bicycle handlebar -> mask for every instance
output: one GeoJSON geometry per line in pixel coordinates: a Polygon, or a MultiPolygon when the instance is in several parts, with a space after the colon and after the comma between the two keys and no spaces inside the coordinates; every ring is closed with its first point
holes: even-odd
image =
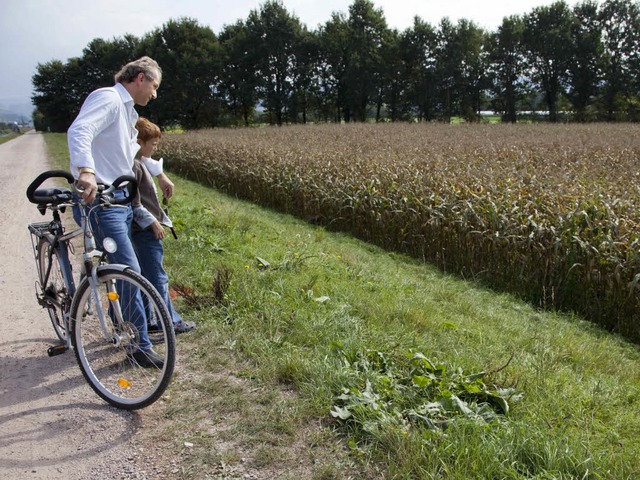
{"type": "Polygon", "coordinates": [[[38,189],[47,179],[54,178],[63,178],[67,180],[69,184],[73,184],[74,180],[73,176],[68,172],[60,170],[42,172],[28,187],[26,193],[27,197],[31,203],[39,204],[48,203],[61,203],[68,200],[69,201],[72,199],[70,190],[66,188],[51,188],[39,190],[38,189]]]}
{"type": "MultiPolygon", "coordinates": [[[[74,201],[72,189],[64,187],[55,187],[40,189],[39,188],[47,179],[54,178],[61,178],[66,179],[68,183],[72,185],[73,190],[80,192],[74,185],[75,179],[69,172],[60,170],[54,170],[41,173],[28,187],[26,193],[28,200],[32,203],[41,205],[50,204],[60,204],[74,201]]],[[[126,175],[117,178],[112,185],[106,185],[100,184],[98,190],[98,196],[108,199],[105,203],[116,205],[122,205],[131,202],[135,196],[137,191],[137,182],[135,177],[126,175]],[[127,190],[127,196],[120,198],[113,198],[110,194],[119,189],[126,184],[127,190]]]]}
{"type": "Polygon", "coordinates": [[[109,203],[119,205],[130,203],[136,195],[137,191],[138,183],[135,177],[126,175],[117,178],[113,183],[110,188],[108,188],[100,194],[110,193],[116,190],[120,189],[122,184],[126,184],[127,190],[127,195],[123,198],[111,198],[109,203]]]}

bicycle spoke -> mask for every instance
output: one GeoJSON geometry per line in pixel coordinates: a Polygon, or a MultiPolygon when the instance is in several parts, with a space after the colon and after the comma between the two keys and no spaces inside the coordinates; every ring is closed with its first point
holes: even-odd
{"type": "Polygon", "coordinates": [[[73,326],[73,340],[79,362],[85,376],[96,392],[111,404],[127,409],[140,408],[156,400],[165,390],[173,370],[174,360],[174,338],[166,308],[155,291],[149,289],[146,280],[129,272],[113,272],[100,276],[97,292],[98,303],[87,282],[78,291],[78,300],[74,302],[74,311],[83,313],[76,314],[73,326]],[[153,346],[154,354],[146,353],[140,349],[140,327],[147,319],[160,327],[153,335],[154,339],[153,346]],[[104,312],[104,323],[99,318],[99,311],[104,312]],[[162,365],[153,365],[161,359],[162,365]]]}

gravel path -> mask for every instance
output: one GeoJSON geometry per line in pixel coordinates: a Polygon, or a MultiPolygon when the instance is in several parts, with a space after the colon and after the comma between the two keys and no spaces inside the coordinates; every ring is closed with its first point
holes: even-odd
{"type": "Polygon", "coordinates": [[[56,338],[46,313],[36,302],[34,286],[35,268],[27,223],[44,219],[26,199],[25,189],[35,176],[48,168],[45,158],[44,140],[40,134],[31,132],[0,145],[0,189],[2,201],[0,208],[0,315],[2,327],[0,362],[0,479],[65,479],[70,480],[101,479],[157,478],[138,466],[145,450],[141,445],[143,428],[153,427],[153,406],[141,412],[129,413],[112,408],[99,398],[85,382],[71,352],[51,358],[47,356],[47,347],[55,342],[56,338]]]}

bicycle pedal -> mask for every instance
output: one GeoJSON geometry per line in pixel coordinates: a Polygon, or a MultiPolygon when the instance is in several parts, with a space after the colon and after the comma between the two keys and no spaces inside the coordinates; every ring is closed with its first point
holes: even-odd
{"type": "Polygon", "coordinates": [[[65,353],[68,349],[69,348],[65,345],[58,345],[54,346],[50,346],[47,350],[48,356],[52,357],[53,356],[59,355],[65,353]]]}

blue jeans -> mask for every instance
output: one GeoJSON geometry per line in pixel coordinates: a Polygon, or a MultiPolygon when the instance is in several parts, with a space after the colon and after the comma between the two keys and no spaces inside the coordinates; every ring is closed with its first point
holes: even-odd
{"type": "MultiPolygon", "coordinates": [[[[138,274],[142,272],[130,238],[130,230],[133,216],[131,206],[127,204],[126,208],[117,207],[103,208],[96,208],[89,217],[97,245],[100,246],[104,237],[111,237],[117,244],[116,252],[108,254],[109,263],[127,265],[138,274]]],[[[128,291],[120,291],[124,312],[131,311],[133,318],[133,323],[138,330],[140,339],[139,344],[139,350],[147,351],[151,349],[151,342],[149,341],[145,311],[139,290],[136,289],[131,295],[128,291]]],[[[80,216],[79,207],[74,207],[74,219],[80,224],[80,216]]],[[[125,196],[124,192],[119,191],[114,194],[117,199],[125,196]]],[[[88,207],[85,208],[88,213],[88,207]]]]}
{"type": "Polygon", "coordinates": [[[163,266],[163,260],[164,254],[162,241],[155,238],[155,233],[150,229],[139,231],[132,230],[131,238],[134,248],[136,252],[143,276],[150,281],[160,294],[165,303],[173,321],[174,326],[183,320],[173,307],[169,294],[169,278],[163,266]]]}

